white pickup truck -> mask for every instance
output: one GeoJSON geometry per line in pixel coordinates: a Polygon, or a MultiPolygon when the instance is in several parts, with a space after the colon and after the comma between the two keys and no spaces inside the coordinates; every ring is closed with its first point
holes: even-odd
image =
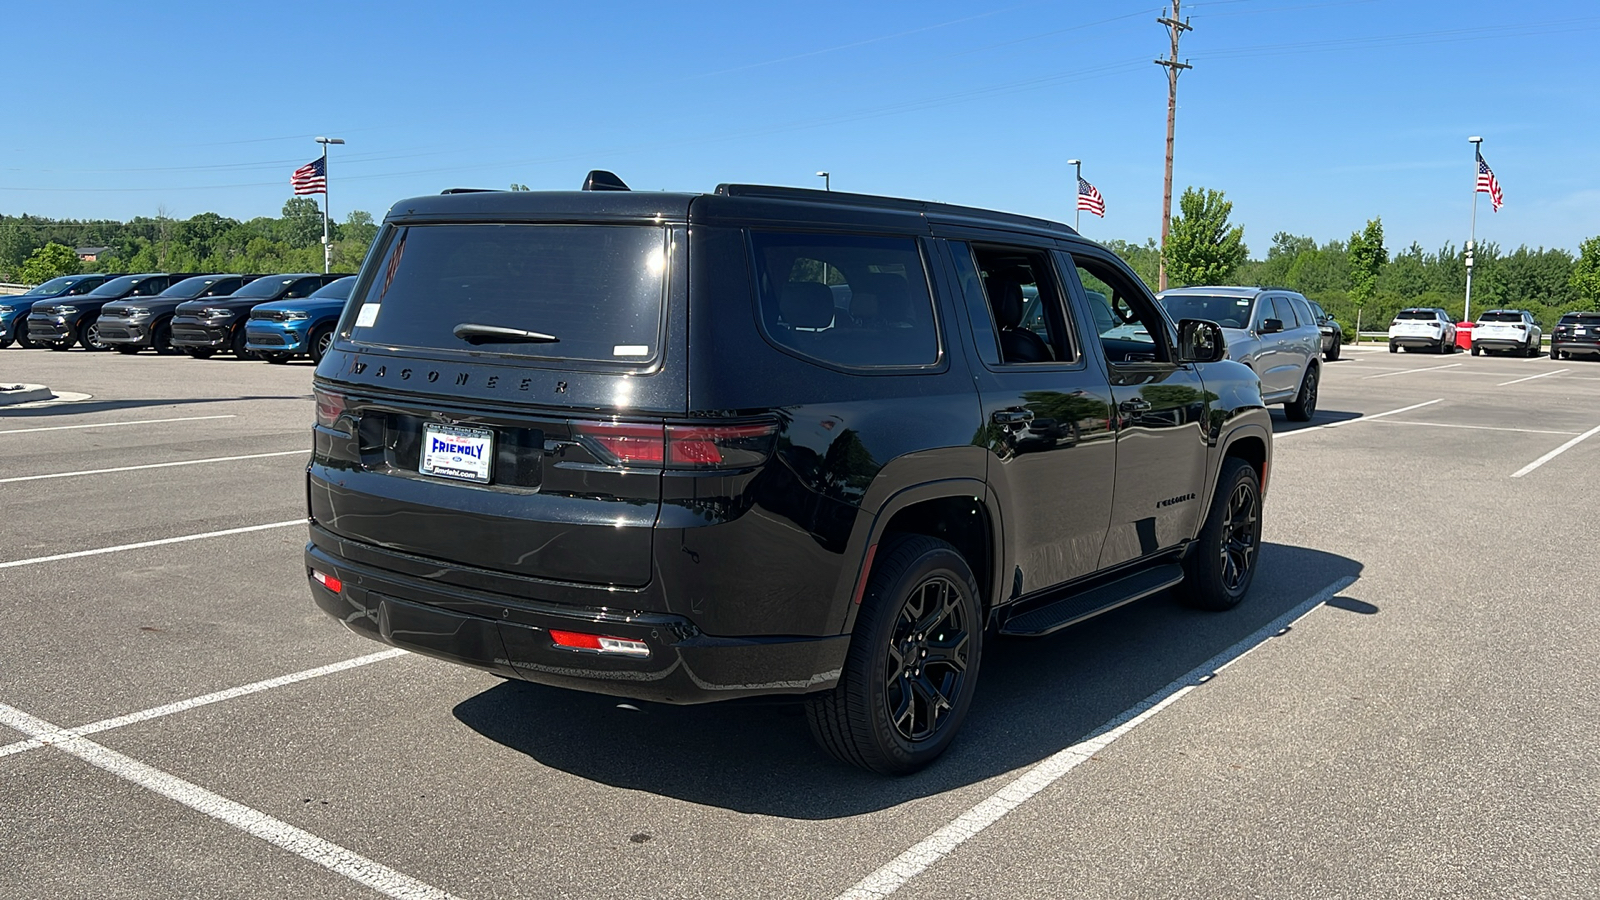
{"type": "Polygon", "coordinates": [[[1529,311],[1523,310],[1492,310],[1482,314],[1475,324],[1472,331],[1471,354],[1476,356],[1485,351],[1492,352],[1500,351],[1527,357],[1535,357],[1541,354],[1542,330],[1529,311]]]}

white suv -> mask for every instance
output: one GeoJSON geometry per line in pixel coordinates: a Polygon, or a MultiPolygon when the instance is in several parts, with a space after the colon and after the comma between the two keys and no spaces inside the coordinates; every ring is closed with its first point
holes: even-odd
{"type": "Polygon", "coordinates": [[[1477,356],[1482,351],[1504,351],[1514,355],[1529,357],[1539,356],[1541,352],[1542,330],[1528,310],[1491,310],[1481,315],[1472,331],[1471,354],[1477,356]]]}
{"type": "Polygon", "coordinates": [[[1441,354],[1455,352],[1457,327],[1444,308],[1427,308],[1417,307],[1401,310],[1391,323],[1388,334],[1388,343],[1391,354],[1403,347],[1407,350],[1427,348],[1441,354]]]}

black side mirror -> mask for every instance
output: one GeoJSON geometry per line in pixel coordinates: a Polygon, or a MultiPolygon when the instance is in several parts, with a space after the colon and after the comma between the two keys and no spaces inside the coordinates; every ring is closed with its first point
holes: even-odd
{"type": "Polygon", "coordinates": [[[1226,357],[1226,343],[1221,326],[1214,322],[1194,319],[1184,319],[1179,322],[1179,332],[1178,361],[1186,363],[1199,363],[1220,361],[1226,357]]]}
{"type": "Polygon", "coordinates": [[[1284,324],[1281,319],[1269,318],[1263,321],[1261,329],[1261,333],[1265,334],[1278,333],[1284,331],[1284,324]]]}

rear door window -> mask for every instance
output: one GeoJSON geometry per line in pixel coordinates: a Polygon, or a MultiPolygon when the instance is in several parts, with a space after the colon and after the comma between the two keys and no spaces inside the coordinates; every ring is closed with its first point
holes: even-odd
{"type": "Polygon", "coordinates": [[[761,323],[768,338],[789,350],[817,360],[851,368],[896,368],[932,366],[940,361],[940,340],[922,255],[914,237],[751,232],[761,323]]]}
{"type": "Polygon", "coordinates": [[[368,266],[347,312],[350,340],[362,344],[563,360],[581,360],[645,365],[660,357],[667,264],[667,230],[659,225],[440,224],[402,227],[391,230],[375,265],[368,266]]]}

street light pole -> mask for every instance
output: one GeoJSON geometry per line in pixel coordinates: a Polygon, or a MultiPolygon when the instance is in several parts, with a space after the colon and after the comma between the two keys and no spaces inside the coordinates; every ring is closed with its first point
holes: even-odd
{"type": "Polygon", "coordinates": [[[1075,167],[1075,176],[1073,184],[1073,190],[1075,213],[1074,230],[1081,232],[1080,222],[1081,218],[1081,160],[1071,159],[1066,162],[1075,167]]]}
{"type": "Polygon", "coordinates": [[[1475,243],[1475,218],[1476,214],[1477,186],[1479,174],[1479,162],[1481,158],[1482,136],[1470,136],[1468,142],[1474,145],[1473,188],[1469,238],[1465,250],[1466,282],[1466,291],[1463,321],[1471,322],[1470,311],[1475,243]]]}
{"type": "Polygon", "coordinates": [[[328,175],[327,163],[328,157],[328,145],[333,144],[343,145],[345,141],[340,138],[331,138],[319,136],[314,140],[322,145],[322,155],[324,186],[323,222],[324,274],[331,273],[331,259],[329,195],[327,187],[328,175]]]}

